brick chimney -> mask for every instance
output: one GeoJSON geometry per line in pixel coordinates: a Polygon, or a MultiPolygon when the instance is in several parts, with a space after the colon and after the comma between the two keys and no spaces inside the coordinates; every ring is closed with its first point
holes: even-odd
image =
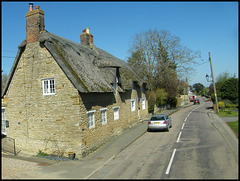
{"type": "Polygon", "coordinates": [[[88,46],[89,48],[93,48],[93,36],[94,35],[90,34],[90,29],[88,26],[87,28],[83,30],[83,31],[80,35],[81,44],[84,45],[88,46]]]}
{"type": "Polygon", "coordinates": [[[36,10],[33,10],[33,3],[29,3],[29,12],[27,12],[25,16],[26,18],[26,35],[27,43],[37,42],[39,38],[41,30],[42,31],[44,31],[45,27],[44,22],[44,14],[43,10],[39,9],[39,6],[36,6],[36,10]]]}

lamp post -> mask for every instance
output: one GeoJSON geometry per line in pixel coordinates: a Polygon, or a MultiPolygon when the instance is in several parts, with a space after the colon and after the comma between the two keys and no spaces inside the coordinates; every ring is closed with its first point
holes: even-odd
{"type": "Polygon", "coordinates": [[[209,75],[207,73],[205,77],[207,81],[208,82],[212,82],[212,80],[209,80],[209,75]]]}
{"type": "MultiPolygon", "coordinates": [[[[213,84],[214,92],[216,101],[217,113],[219,113],[218,101],[217,96],[216,88],[214,80],[213,70],[212,66],[211,55],[209,51],[209,58],[211,71],[211,75],[213,84]]],[[[208,74],[207,76],[206,74],[206,78],[209,78],[208,74]]]]}

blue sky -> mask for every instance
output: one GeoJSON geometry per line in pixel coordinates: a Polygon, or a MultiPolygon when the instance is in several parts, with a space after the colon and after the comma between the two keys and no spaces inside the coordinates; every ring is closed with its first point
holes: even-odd
{"type": "MultiPolygon", "coordinates": [[[[195,66],[196,71],[188,77],[189,84],[200,83],[207,87],[211,84],[204,79],[206,74],[211,74],[208,52],[211,52],[214,76],[215,80],[220,73],[227,72],[233,76],[235,73],[238,78],[238,2],[223,1],[217,2],[155,2],[134,2],[75,2],[64,2],[30,1],[36,6],[38,4],[45,14],[45,29],[50,32],[56,34],[72,41],[80,43],[80,35],[85,27],[90,27],[90,32],[94,37],[94,45],[125,61],[130,55],[128,52],[131,46],[131,42],[135,34],[151,29],[168,30],[171,34],[179,37],[182,45],[194,50],[200,50],[202,57],[199,61],[199,65],[195,66]]],[[[26,25],[25,14],[29,11],[28,2],[7,2],[2,2],[2,67],[3,73],[9,74],[14,60],[17,53],[17,47],[26,37],[26,25]]]]}

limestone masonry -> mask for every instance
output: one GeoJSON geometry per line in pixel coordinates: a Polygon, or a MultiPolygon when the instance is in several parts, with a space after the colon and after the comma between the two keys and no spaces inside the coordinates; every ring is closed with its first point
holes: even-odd
{"type": "Polygon", "coordinates": [[[81,35],[82,44],[76,43],[45,31],[44,18],[44,13],[37,5],[34,11],[33,6],[30,2],[29,12],[26,13],[26,39],[19,45],[18,53],[8,78],[6,88],[2,93],[2,101],[5,108],[5,115],[10,124],[7,130],[7,136],[14,139],[18,149],[25,150],[37,154],[40,150],[46,153],[62,156],[67,156],[69,151],[75,152],[77,157],[83,157],[97,148],[112,136],[121,134],[123,130],[128,128],[148,116],[148,104],[146,96],[147,84],[138,78],[128,65],[123,61],[96,47],[93,43],[93,36],[89,32],[89,27],[81,35]]]}

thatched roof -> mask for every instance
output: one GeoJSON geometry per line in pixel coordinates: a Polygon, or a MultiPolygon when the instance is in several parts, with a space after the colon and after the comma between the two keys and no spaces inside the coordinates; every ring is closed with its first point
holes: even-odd
{"type": "MultiPolygon", "coordinates": [[[[39,42],[47,49],[56,61],[60,67],[77,90],[84,93],[93,92],[114,92],[113,83],[117,82],[116,81],[116,74],[118,77],[118,83],[120,86],[120,91],[124,91],[132,88],[132,83],[135,82],[140,86],[144,86],[142,81],[123,60],[117,58],[103,50],[98,48],[94,46],[92,49],[84,45],[79,44],[56,35],[49,32],[42,32],[39,38],[39,42]]],[[[6,89],[2,93],[2,97],[4,96],[7,90],[21,55],[24,50],[26,45],[25,39],[19,46],[18,53],[16,57],[11,71],[8,78],[7,83],[6,89]]]]}

